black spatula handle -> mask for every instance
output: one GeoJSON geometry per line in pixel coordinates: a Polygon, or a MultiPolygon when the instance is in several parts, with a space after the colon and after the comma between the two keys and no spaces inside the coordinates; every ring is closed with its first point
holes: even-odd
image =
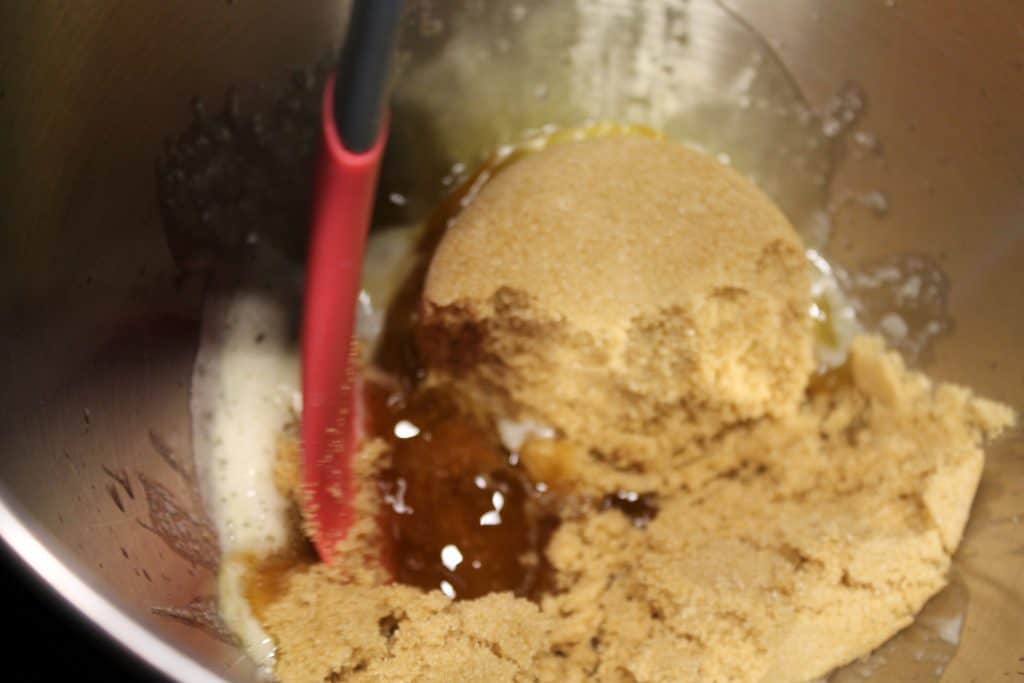
{"type": "Polygon", "coordinates": [[[337,68],[334,99],[334,118],[339,137],[346,149],[355,152],[364,152],[372,147],[379,134],[387,96],[389,75],[403,0],[355,0],[347,34],[337,68]]]}

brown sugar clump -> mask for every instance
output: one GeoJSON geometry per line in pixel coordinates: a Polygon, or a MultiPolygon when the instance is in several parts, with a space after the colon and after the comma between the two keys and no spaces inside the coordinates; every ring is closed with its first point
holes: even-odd
{"type": "MultiPolygon", "coordinates": [[[[749,183],[708,157],[673,143],[630,137],[557,146],[511,165],[488,184],[442,240],[424,287],[419,334],[430,370],[418,403],[394,404],[375,427],[378,437],[405,420],[418,426],[420,442],[397,435],[368,441],[354,464],[362,485],[354,504],[360,516],[337,565],[297,564],[261,577],[256,616],[276,647],[275,675],[284,683],[356,681],[552,681],[790,683],[812,680],[872,650],[911,622],[929,598],[944,586],[984,467],[983,445],[1015,421],[1012,410],[909,369],[874,336],[854,338],[846,365],[812,381],[807,273],[800,242],[777,210],[749,183]],[[538,551],[545,564],[543,591],[518,590],[519,578],[487,595],[468,589],[457,602],[432,587],[460,576],[430,574],[418,587],[391,581],[381,565],[387,538],[373,518],[402,481],[416,515],[397,524],[399,542],[430,540],[405,556],[445,561],[443,543],[464,547],[459,571],[470,572],[526,554],[514,535],[476,555],[465,541],[496,491],[503,494],[502,514],[522,533],[529,516],[512,514],[517,497],[486,477],[512,470],[485,425],[454,422],[468,416],[528,418],[559,428],[555,438],[527,440],[518,452],[524,471],[557,501],[560,524],[538,551]],[[466,517],[452,505],[472,498],[486,504],[466,517]],[[454,386],[453,414],[434,393],[454,386]]],[[[278,476],[285,490],[294,487],[295,472],[283,467],[278,476]]]]}
{"type": "Polygon", "coordinates": [[[812,367],[808,271],[800,239],[779,210],[749,181],[707,155],[670,141],[628,136],[595,139],[555,146],[518,161],[487,184],[446,233],[434,256],[424,287],[421,345],[434,380],[452,381],[468,403],[494,417],[531,418],[555,427],[614,470],[637,472],[676,466],[672,454],[696,438],[708,436],[737,421],[791,414],[796,408],[812,367]],[[669,455],[655,463],[655,452],[669,455]]]}
{"type": "Polygon", "coordinates": [[[339,582],[324,565],[319,565],[307,572],[291,575],[283,598],[268,608],[264,622],[278,644],[275,676],[287,683],[319,683],[329,681],[415,681],[419,683],[457,681],[477,682],[535,680],[532,672],[543,649],[553,622],[532,603],[503,592],[468,601],[452,602],[438,591],[428,593],[403,585],[369,587],[339,582]]]}
{"type": "Polygon", "coordinates": [[[699,457],[677,469],[675,489],[657,496],[657,516],[641,526],[617,508],[584,512],[562,522],[546,552],[555,570],[555,590],[537,605],[506,592],[454,603],[439,593],[339,573],[319,564],[282,578],[277,599],[262,611],[261,622],[278,647],[275,674],[284,683],[335,681],[661,681],[796,682],[809,680],[870,651],[910,623],[925,601],[945,585],[952,554],[958,545],[984,462],[982,445],[1015,421],[1011,410],[954,385],[936,383],[907,369],[876,337],[861,337],[853,343],[849,371],[807,394],[792,414],[734,426],[698,447],[699,457]]]}

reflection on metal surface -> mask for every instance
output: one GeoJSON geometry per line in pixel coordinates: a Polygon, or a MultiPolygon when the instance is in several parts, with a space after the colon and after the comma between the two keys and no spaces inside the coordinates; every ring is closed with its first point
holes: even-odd
{"type": "Polygon", "coordinates": [[[123,609],[107,600],[92,587],[89,574],[83,567],[59,558],[50,551],[49,547],[58,547],[55,539],[38,527],[29,527],[22,523],[27,513],[2,502],[8,492],[0,487],[0,531],[8,548],[46,580],[47,584],[57,596],[68,602],[102,628],[123,646],[144,655],[146,662],[158,670],[176,676],[179,680],[200,683],[217,683],[225,681],[185,653],[168,644],[123,609]]]}
{"type": "Polygon", "coordinates": [[[218,565],[219,550],[213,529],[204,521],[186,509],[165,486],[141,473],[139,477],[147,502],[149,514],[149,523],[139,522],[143,527],[155,534],[172,550],[191,563],[215,571],[218,565]]]}
{"type": "Polygon", "coordinates": [[[188,626],[204,630],[223,642],[234,645],[238,641],[223,622],[218,611],[216,599],[212,597],[200,597],[193,600],[186,605],[181,607],[168,606],[150,608],[154,614],[176,620],[188,626]]]}
{"type": "Polygon", "coordinates": [[[172,253],[184,272],[209,271],[218,260],[230,258],[244,246],[261,240],[295,260],[302,260],[305,244],[303,225],[306,217],[314,164],[314,151],[319,115],[319,89],[326,71],[323,63],[295,71],[285,84],[269,88],[230,89],[221,108],[212,112],[201,99],[192,101],[193,120],[188,129],[167,144],[157,164],[157,186],[163,220],[172,253]]]}
{"type": "Polygon", "coordinates": [[[836,672],[828,679],[830,683],[863,683],[867,681],[939,681],[957,651],[968,608],[968,589],[962,577],[954,572],[950,585],[928,602],[911,625],[870,654],[836,672]]]}
{"type": "MultiPolygon", "coordinates": [[[[194,464],[191,458],[181,456],[171,447],[163,436],[152,428],[148,432],[150,442],[153,448],[165,463],[179,476],[187,483],[195,485],[195,479],[194,464]]],[[[132,495],[129,487],[128,494],[132,495]]]]}

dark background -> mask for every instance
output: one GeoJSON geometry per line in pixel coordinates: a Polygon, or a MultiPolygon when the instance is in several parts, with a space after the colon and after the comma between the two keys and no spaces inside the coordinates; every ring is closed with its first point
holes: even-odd
{"type": "Polygon", "coordinates": [[[150,670],[116,645],[101,637],[79,617],[73,616],[31,575],[4,550],[0,550],[0,608],[7,624],[0,680],[20,683],[40,681],[134,682],[141,681],[164,683],[168,680],[150,670]]]}

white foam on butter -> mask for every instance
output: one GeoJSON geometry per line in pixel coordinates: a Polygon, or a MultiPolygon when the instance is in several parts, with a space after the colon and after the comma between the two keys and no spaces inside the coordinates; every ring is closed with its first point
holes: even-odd
{"type": "Polygon", "coordinates": [[[274,289],[256,286],[252,275],[233,286],[221,288],[215,285],[206,298],[199,347],[192,380],[193,447],[204,503],[219,536],[222,558],[218,582],[218,599],[221,616],[256,662],[269,671],[274,662],[274,644],[252,614],[242,590],[246,565],[243,555],[267,556],[288,544],[287,501],[275,487],[273,475],[278,439],[283,429],[294,417],[293,406],[299,386],[298,354],[292,323],[294,298],[274,289]]]}
{"type": "MultiPolygon", "coordinates": [[[[263,558],[285,549],[290,540],[289,503],[273,483],[280,434],[301,412],[298,320],[301,274],[297,268],[272,255],[263,254],[240,275],[213,283],[205,299],[199,347],[192,377],[191,402],[193,449],[204,504],[219,536],[221,559],[218,581],[218,608],[227,626],[237,635],[250,656],[269,675],[275,660],[275,644],[254,616],[244,594],[244,579],[251,558],[263,558]]],[[[364,284],[357,313],[357,331],[370,346],[379,334],[385,309],[406,266],[416,230],[403,228],[375,233],[367,249],[364,284]]]]}
{"type": "Polygon", "coordinates": [[[285,308],[286,303],[268,292],[244,287],[234,292],[214,291],[207,299],[192,386],[193,440],[205,503],[217,529],[223,553],[247,552],[265,554],[280,549],[287,542],[286,501],[273,484],[273,470],[278,437],[291,418],[293,401],[299,385],[298,353],[289,323],[292,314],[285,308]]]}

